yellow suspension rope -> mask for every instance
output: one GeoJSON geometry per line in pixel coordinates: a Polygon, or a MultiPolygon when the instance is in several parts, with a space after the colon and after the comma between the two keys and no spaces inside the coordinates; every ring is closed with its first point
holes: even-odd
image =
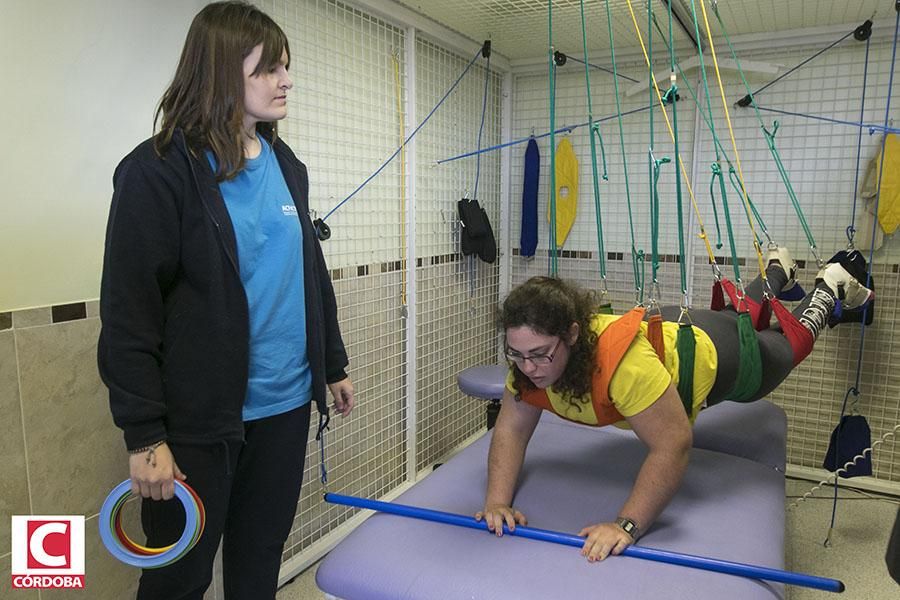
{"type": "Polygon", "coordinates": [[[740,158],[734,134],[726,97],[720,73],[719,66],[704,1],[699,2],[701,7],[711,54],[715,68],[717,82],[728,127],[742,191],[742,197],[747,215],[754,246],[757,256],[759,270],[764,285],[764,289],[768,289],[763,257],[751,215],[749,199],[742,170],[740,158]]]}
{"type": "MultiPolygon", "coordinates": [[[[698,236],[704,242],[711,266],[717,264],[716,263],[695,198],[691,184],[679,150],[677,153],[677,160],[682,172],[689,194],[694,211],[701,231],[698,236]]],[[[636,19],[634,11],[630,0],[626,0],[627,5],[634,25],[636,34],[640,43],[646,62],[652,74],[652,69],[649,57],[638,25],[636,19]]],[[[663,99],[657,83],[654,76],[650,76],[673,144],[675,140],[674,132],[670,123],[663,99]]]]}
{"type": "Polygon", "coordinates": [[[402,91],[400,73],[399,51],[395,51],[392,56],[396,97],[397,101],[397,111],[399,122],[400,158],[400,221],[401,255],[400,267],[401,277],[401,306],[405,307],[407,303],[406,264],[406,181],[405,134],[404,112],[402,104],[402,91]]]}

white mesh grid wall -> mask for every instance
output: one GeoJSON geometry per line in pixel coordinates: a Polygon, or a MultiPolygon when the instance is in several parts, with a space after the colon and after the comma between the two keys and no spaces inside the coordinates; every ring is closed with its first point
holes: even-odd
{"type": "MultiPolygon", "coordinates": [[[[650,197],[648,150],[650,146],[649,109],[623,116],[625,157],[623,162],[617,118],[606,120],[600,124],[606,155],[608,181],[599,180],[604,249],[607,254],[608,285],[617,310],[630,308],[634,303],[636,286],[632,266],[632,222],[636,249],[645,253],[646,264],[640,269],[648,284],[651,277],[650,197]],[[628,192],[632,209],[629,221],[628,192]],[[626,166],[629,185],[625,184],[626,166]]],[[[556,135],[556,145],[567,136],[575,151],[579,164],[578,215],[563,248],[559,263],[561,275],[571,268],[584,275],[583,284],[596,289],[600,284],[596,217],[592,178],[589,127],[579,126],[570,134],[556,135]]],[[[660,197],[659,246],[662,262],[658,274],[662,301],[677,303],[680,296],[679,268],[675,258],[679,252],[673,144],[654,93],[653,104],[654,130],[654,157],[669,157],[673,161],[662,167],[658,188],[660,197]]],[[[549,131],[549,98],[547,73],[516,76],[514,100],[513,139],[527,138],[532,132],[539,136],[549,131]]],[[[537,140],[541,156],[538,202],[538,252],[532,261],[513,255],[513,282],[537,274],[546,274],[548,269],[548,209],[550,194],[550,137],[542,137],[537,140]]],[[[558,70],[556,89],[556,129],[588,122],[583,65],[571,61],[558,70]]],[[[522,176],[525,144],[513,148],[511,154],[511,238],[516,253],[519,246],[523,182],[522,176]]],[[[592,69],[591,84],[594,120],[616,115],[615,90],[611,74],[592,69]]],[[[677,107],[680,152],[689,178],[694,126],[694,105],[682,91],[677,107]]],[[[620,84],[622,113],[648,107],[651,103],[647,92],[624,98],[624,89],[634,84],[622,77],[620,84]]],[[[646,77],[646,66],[642,63],[620,64],[620,73],[634,79],[646,77]]],[[[688,187],[682,173],[682,197],[685,228],[692,217],[688,187]]],[[[601,149],[597,143],[597,163],[601,176],[603,171],[601,149]]],[[[653,64],[657,72],[666,67],[665,61],[653,64]]]]}
{"type": "MultiPolygon", "coordinates": [[[[417,362],[417,469],[425,468],[482,428],[485,423],[483,402],[466,397],[458,389],[455,375],[469,366],[496,363],[496,334],[493,318],[499,291],[499,262],[490,264],[460,255],[457,201],[466,194],[484,207],[495,231],[499,234],[500,194],[499,152],[482,153],[478,192],[475,198],[476,156],[437,165],[438,161],[476,150],[484,96],[485,69],[483,57],[477,62],[416,138],[417,178],[417,362]]],[[[472,56],[458,56],[425,39],[418,39],[416,48],[417,120],[423,119],[472,60],[472,56]]],[[[482,147],[498,144],[500,136],[500,77],[492,71],[489,81],[482,147]]]]}
{"type": "MultiPolygon", "coordinates": [[[[351,363],[349,373],[356,390],[356,406],[350,419],[333,418],[326,446],[330,489],[363,497],[382,497],[406,480],[405,435],[405,382],[406,378],[405,323],[401,315],[401,258],[407,241],[401,236],[400,167],[396,160],[328,219],[333,237],[321,244],[333,279],[342,334],[351,363]]],[[[260,4],[284,29],[291,45],[294,88],[289,97],[289,117],[280,125],[280,133],[309,168],[311,209],[320,217],[353,191],[393,153],[402,141],[397,97],[405,99],[406,84],[402,76],[406,50],[404,30],[333,0],[270,0],[260,4]],[[395,83],[394,55],[399,59],[400,90],[395,83]]],[[[291,534],[285,547],[284,558],[293,557],[351,517],[355,511],[321,501],[322,487],[318,480],[319,458],[314,417],[310,433],[302,493],[291,534]]]]}
{"type": "MultiPolygon", "coordinates": [[[[402,141],[394,71],[394,56],[399,57],[402,87],[404,36],[402,30],[341,3],[327,0],[283,0],[275,3],[274,16],[284,27],[291,43],[294,59],[290,67],[296,84],[291,95],[296,103],[282,127],[284,136],[293,142],[299,155],[315,158],[310,170],[310,207],[318,217],[323,217],[349,196],[394,153],[402,141]]],[[[327,249],[330,268],[397,260],[401,243],[400,161],[396,159],[326,220],[333,232],[327,249]]]]}

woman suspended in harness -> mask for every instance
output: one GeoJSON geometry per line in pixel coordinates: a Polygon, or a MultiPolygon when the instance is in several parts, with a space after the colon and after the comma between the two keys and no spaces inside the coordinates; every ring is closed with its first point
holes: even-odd
{"type": "MultiPolygon", "coordinates": [[[[616,521],[587,524],[578,535],[586,537],[582,553],[592,561],[620,553],[650,527],[675,494],[686,470],[692,441],[691,425],[701,409],[729,399],[754,400],[767,396],[809,352],[823,327],[847,321],[870,304],[875,295],[866,285],[866,269],[841,252],[818,273],[814,288],[791,313],[779,314],[779,325],[751,332],[758,349],[756,389],[736,390],[747,368],[742,359],[738,312],[731,306],[722,311],[690,310],[693,355],[692,388],[685,399],[679,395],[679,356],[675,345],[680,307],[662,307],[664,358],[648,339],[643,310],[633,310],[622,316],[598,314],[594,295],[556,278],[534,277],[513,290],[502,304],[498,321],[506,338],[506,355],[511,364],[500,412],[494,428],[488,462],[488,483],[483,510],[475,515],[500,536],[504,523],[511,529],[527,522],[525,516],[511,506],[527,446],[543,410],[551,411],[566,419],[593,426],[615,425],[631,427],[649,451],[616,521]]],[[[784,247],[769,250],[766,274],[771,291],[779,296],[795,286],[796,265],[784,247]]],[[[763,302],[765,285],[759,277],[745,289],[749,301],[763,302]]]]}

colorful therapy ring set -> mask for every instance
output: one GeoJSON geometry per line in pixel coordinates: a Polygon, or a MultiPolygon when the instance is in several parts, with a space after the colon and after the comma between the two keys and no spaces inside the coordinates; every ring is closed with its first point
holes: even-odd
{"type": "Polygon", "coordinates": [[[150,569],[163,567],[178,560],[195,546],[203,531],[206,517],[202,502],[194,490],[186,484],[175,480],[175,496],[183,505],[186,517],[185,528],[180,538],[173,544],[165,547],[151,548],[139,545],[128,537],[121,523],[121,509],[132,494],[130,480],[125,480],[116,486],[107,497],[102,506],[99,517],[99,529],[101,538],[108,551],[116,558],[126,564],[137,567],[150,569]]]}

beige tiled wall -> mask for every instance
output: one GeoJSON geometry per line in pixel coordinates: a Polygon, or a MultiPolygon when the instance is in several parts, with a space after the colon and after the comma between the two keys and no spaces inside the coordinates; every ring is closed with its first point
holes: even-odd
{"type": "MultiPolygon", "coordinates": [[[[0,321],[12,326],[0,332],[0,458],[0,514],[0,572],[10,573],[10,516],[17,514],[78,514],[86,516],[86,593],[81,590],[33,592],[10,589],[10,580],[5,575],[0,586],[0,598],[67,598],[118,599],[132,597],[139,572],[114,560],[103,547],[98,534],[97,516],[108,491],[127,476],[127,460],[120,434],[111,421],[105,388],[99,378],[96,366],[96,347],[100,324],[96,316],[53,324],[51,307],[13,312],[10,319],[0,321]]],[[[125,527],[136,528],[136,511],[131,511],[125,527]]]]}

